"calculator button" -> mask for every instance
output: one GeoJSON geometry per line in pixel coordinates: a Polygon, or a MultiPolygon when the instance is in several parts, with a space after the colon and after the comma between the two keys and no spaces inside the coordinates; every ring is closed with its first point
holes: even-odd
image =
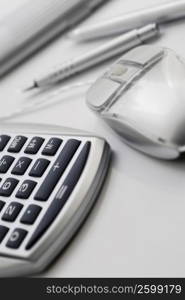
{"type": "Polygon", "coordinates": [[[27,199],[31,194],[33,190],[37,183],[33,181],[29,180],[25,180],[20,187],[17,192],[15,196],[17,197],[15,198],[27,199]]]}
{"type": "Polygon", "coordinates": [[[57,159],[54,163],[45,179],[36,194],[34,198],[34,199],[42,201],[46,201],[55,187],[59,180],[69,163],[76,151],[80,144],[80,141],[73,139],[72,139],[67,142],[59,155],[57,159]]]}
{"type": "Polygon", "coordinates": [[[5,204],[6,203],[0,200],[0,212],[2,210],[5,204]]]}
{"type": "Polygon", "coordinates": [[[2,241],[9,230],[10,229],[4,226],[0,225],[0,242],[2,242],[2,241]]]}
{"type": "Polygon", "coordinates": [[[23,206],[22,204],[15,202],[11,202],[13,203],[10,203],[8,207],[5,211],[2,217],[2,220],[12,222],[16,219],[23,206]]]}
{"type": "Polygon", "coordinates": [[[39,150],[44,141],[44,139],[40,137],[36,137],[38,136],[34,137],[33,137],[27,146],[25,150],[25,153],[30,154],[36,154],[39,150]]]}
{"type": "Polygon", "coordinates": [[[5,147],[10,139],[10,136],[6,135],[0,135],[0,151],[2,151],[5,147]]]}
{"type": "Polygon", "coordinates": [[[41,177],[45,171],[48,166],[50,162],[49,160],[45,159],[40,159],[36,160],[36,161],[31,170],[29,173],[30,176],[37,177],[41,177]]]}
{"type": "Polygon", "coordinates": [[[27,231],[19,228],[18,228],[14,230],[10,236],[10,237],[6,245],[7,247],[16,249],[17,248],[18,248],[24,239],[27,234],[27,231]]]}
{"type": "Polygon", "coordinates": [[[86,163],[90,149],[90,142],[87,142],[84,146],[70,171],[56,195],[54,199],[51,203],[43,218],[36,229],[26,247],[26,249],[30,249],[37,241],[47,229],[59,213],[68,199],[76,185],[82,173],[86,163]]]}
{"type": "Polygon", "coordinates": [[[43,155],[48,155],[50,156],[55,155],[62,142],[62,140],[58,138],[51,138],[48,142],[44,148],[42,152],[43,155]]]}
{"type": "Polygon", "coordinates": [[[21,223],[28,224],[33,224],[38,216],[41,210],[41,207],[36,205],[29,205],[22,217],[20,221],[21,223]]]}
{"type": "Polygon", "coordinates": [[[22,136],[16,136],[13,140],[8,149],[9,152],[12,152],[16,153],[20,151],[25,143],[27,139],[26,137],[22,136]]]}
{"type": "Polygon", "coordinates": [[[14,158],[10,156],[3,156],[0,161],[0,173],[6,173],[13,162],[14,160],[14,158]]]}
{"type": "Polygon", "coordinates": [[[7,197],[10,196],[17,185],[19,181],[17,179],[13,178],[7,178],[0,188],[0,195],[3,196],[7,197]]]}
{"type": "Polygon", "coordinates": [[[30,158],[26,157],[21,157],[17,162],[14,167],[11,173],[17,175],[23,175],[27,169],[30,164],[32,160],[30,158]]]}

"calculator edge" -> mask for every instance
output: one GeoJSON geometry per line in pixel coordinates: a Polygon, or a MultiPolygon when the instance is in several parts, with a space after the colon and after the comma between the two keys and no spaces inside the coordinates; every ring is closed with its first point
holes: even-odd
{"type": "Polygon", "coordinates": [[[91,132],[86,131],[79,129],[72,128],[59,125],[46,124],[42,123],[43,124],[37,123],[22,123],[4,122],[0,124],[0,131],[3,133],[13,133],[17,131],[19,131],[22,133],[28,133],[47,134],[55,134],[57,135],[62,133],[62,135],[71,135],[75,136],[75,135],[79,136],[80,135],[86,137],[91,136],[89,137],[94,137],[105,140],[100,136],[91,132]]]}

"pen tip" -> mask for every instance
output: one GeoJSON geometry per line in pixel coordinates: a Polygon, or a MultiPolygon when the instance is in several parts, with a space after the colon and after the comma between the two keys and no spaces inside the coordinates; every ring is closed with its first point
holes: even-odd
{"type": "Polygon", "coordinates": [[[37,83],[35,82],[34,81],[33,85],[30,86],[25,88],[23,91],[24,92],[26,92],[34,89],[38,87],[37,83]]]}

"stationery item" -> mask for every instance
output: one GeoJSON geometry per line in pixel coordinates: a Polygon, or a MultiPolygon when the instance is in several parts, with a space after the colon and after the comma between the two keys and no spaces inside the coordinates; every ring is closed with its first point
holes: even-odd
{"type": "Polygon", "coordinates": [[[66,62],[60,66],[50,73],[40,77],[34,80],[33,85],[27,88],[26,90],[37,88],[41,88],[51,86],[59,82],[60,82],[69,77],[98,64],[110,58],[141,44],[147,40],[154,37],[158,35],[159,32],[156,24],[150,24],[139,29],[135,29],[112,40],[80,56],[70,60],[66,62]]]}
{"type": "Polygon", "coordinates": [[[164,159],[174,159],[180,156],[185,150],[185,85],[185,61],[170,49],[151,46],[140,46],[128,52],[109,68],[109,70],[94,83],[87,93],[87,103],[92,110],[96,111],[99,117],[103,118],[118,135],[129,145],[143,152],[156,157],[164,159]]]}
{"type": "Polygon", "coordinates": [[[147,24],[154,23],[160,24],[179,19],[180,18],[185,17],[185,0],[177,0],[175,1],[170,1],[154,6],[147,8],[142,9],[121,15],[104,21],[105,22],[100,22],[88,27],[84,27],[78,28],[74,30],[70,33],[71,38],[75,39],[79,41],[83,41],[88,40],[100,38],[113,35],[120,34],[129,30],[143,26],[147,24]]]}
{"type": "Polygon", "coordinates": [[[46,44],[63,31],[70,28],[81,21],[91,13],[93,9],[98,7],[98,5],[107,2],[103,0],[40,0],[35,1],[27,1],[27,2],[5,18],[1,20],[0,25],[1,28],[0,33],[0,42],[1,46],[0,55],[0,76],[5,73],[28,56],[46,44]]]}
{"type": "Polygon", "coordinates": [[[43,271],[60,252],[70,240],[89,213],[99,193],[107,172],[110,159],[110,148],[104,139],[80,131],[52,125],[20,124],[1,124],[0,133],[0,150],[1,154],[0,165],[0,175],[1,179],[0,188],[0,277],[8,277],[21,276],[43,271]]]}

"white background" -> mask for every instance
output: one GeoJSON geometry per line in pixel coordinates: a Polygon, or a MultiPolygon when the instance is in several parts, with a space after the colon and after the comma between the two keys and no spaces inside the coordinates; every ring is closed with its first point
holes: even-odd
{"type": "MultiPolygon", "coordinates": [[[[41,122],[73,127],[93,132],[106,138],[110,144],[114,154],[109,174],[106,183],[95,207],[81,230],[65,251],[42,276],[61,277],[114,277],[119,276],[123,277],[150,276],[185,276],[185,163],[184,159],[174,162],[166,162],[150,158],[124,145],[112,131],[87,108],[84,93],[77,94],[62,100],[60,104],[14,119],[14,121],[25,122],[41,122]]],[[[30,100],[21,93],[21,89],[32,81],[35,75],[46,70],[51,67],[98,45],[101,41],[93,43],[79,44],[73,41],[67,35],[60,38],[21,65],[2,80],[0,82],[0,114],[16,108],[22,103],[30,100]]],[[[87,20],[86,25],[118,14],[159,3],[166,2],[159,0],[113,0],[87,20]]],[[[185,20],[173,23],[162,28],[162,37],[152,43],[172,48],[180,54],[185,56],[185,42],[184,38],[185,20]]],[[[102,73],[113,60],[112,60],[73,79],[67,83],[73,83],[90,79],[94,79],[102,73]]],[[[0,17],[26,0],[0,0],[0,17]]]]}

